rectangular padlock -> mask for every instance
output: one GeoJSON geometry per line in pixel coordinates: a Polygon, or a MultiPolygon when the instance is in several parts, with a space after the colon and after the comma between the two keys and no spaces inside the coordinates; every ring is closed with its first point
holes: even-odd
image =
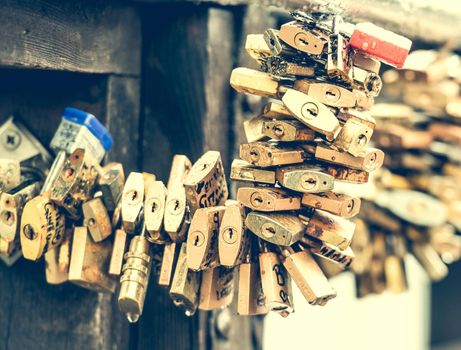
{"type": "Polygon", "coordinates": [[[270,138],[264,134],[264,124],[265,118],[258,116],[257,116],[247,120],[245,120],[243,124],[244,130],[246,136],[247,142],[264,141],[266,141],[270,138]]]}
{"type": "Polygon", "coordinates": [[[164,248],[158,283],[161,286],[168,287],[170,284],[173,276],[174,268],[175,264],[177,260],[177,250],[178,244],[173,242],[164,245],[164,248]]]}
{"type": "MultiPolygon", "coordinates": [[[[370,234],[366,223],[361,219],[355,219],[354,223],[356,226],[353,238],[351,244],[351,248],[355,254],[355,258],[353,262],[350,267],[354,274],[359,275],[363,274],[369,271],[370,266],[373,253],[370,234]]],[[[363,217],[367,217],[366,215],[363,217]]]]}
{"type": "Polygon", "coordinates": [[[307,206],[325,211],[338,216],[345,218],[350,218],[358,214],[360,210],[361,202],[360,198],[356,198],[341,194],[338,194],[331,191],[316,194],[310,193],[304,193],[301,202],[302,205],[307,206]]]}
{"type": "Polygon", "coordinates": [[[98,186],[102,193],[102,198],[106,207],[109,212],[114,212],[122,196],[125,180],[125,176],[122,164],[113,162],[106,165],[102,168],[102,173],[100,179],[99,177],[98,186]]]}
{"type": "Polygon", "coordinates": [[[299,51],[311,55],[320,56],[326,49],[326,45],[328,41],[328,37],[320,31],[314,29],[308,30],[296,20],[282,25],[278,34],[281,40],[282,40],[287,44],[299,51]]]}
{"type": "Polygon", "coordinates": [[[263,134],[267,137],[279,141],[289,142],[290,141],[312,141],[317,138],[317,134],[312,130],[306,127],[304,124],[297,120],[292,120],[281,120],[263,121],[262,130],[263,134]]]}
{"type": "Polygon", "coordinates": [[[104,240],[111,235],[112,231],[111,219],[105,206],[100,196],[86,202],[82,204],[82,209],[84,217],[84,225],[87,226],[90,233],[92,237],[95,242],[99,242],[104,240]]]}
{"type": "Polygon", "coordinates": [[[247,256],[247,260],[243,263],[239,265],[239,271],[237,303],[237,315],[259,315],[268,313],[269,309],[265,306],[265,297],[262,288],[262,284],[259,263],[256,261],[251,261],[247,256]]]}
{"type": "Polygon", "coordinates": [[[350,71],[352,66],[350,56],[350,50],[348,49],[349,43],[342,34],[336,33],[331,35],[330,33],[327,48],[328,56],[327,54],[326,70],[330,78],[338,79],[343,82],[349,83],[351,82],[350,71]]]}
{"type": "Polygon", "coordinates": [[[230,84],[237,92],[247,94],[270,98],[280,98],[287,89],[281,82],[276,80],[271,74],[243,67],[233,69],[230,79],[230,84]]]}
{"type": "Polygon", "coordinates": [[[45,272],[47,283],[50,284],[56,285],[64,283],[68,281],[68,271],[61,268],[59,261],[60,254],[60,250],[61,246],[51,250],[44,254],[45,262],[45,272]]]}
{"type": "Polygon", "coordinates": [[[267,44],[264,38],[264,34],[250,34],[246,36],[245,49],[249,55],[259,63],[264,59],[272,55],[270,48],[267,44]]]}
{"type": "Polygon", "coordinates": [[[357,184],[367,183],[369,179],[369,172],[349,168],[335,165],[329,165],[325,167],[326,173],[330,175],[337,180],[352,183],[359,183],[357,184]]]}
{"type": "Polygon", "coordinates": [[[386,124],[386,125],[375,130],[373,141],[377,146],[389,149],[419,149],[428,150],[433,141],[433,137],[430,132],[420,130],[416,130],[396,124],[386,124]]]}
{"type": "Polygon", "coordinates": [[[301,208],[301,201],[298,195],[290,193],[283,189],[272,187],[242,187],[238,189],[237,200],[246,207],[254,210],[266,212],[297,210],[301,208]]]}
{"type": "Polygon", "coordinates": [[[167,193],[167,189],[162,181],[153,181],[147,184],[145,188],[144,215],[144,222],[147,234],[146,237],[151,243],[160,244],[164,244],[169,240],[169,236],[163,231],[163,223],[167,193]]]}
{"type": "Polygon", "coordinates": [[[316,71],[322,70],[313,62],[309,65],[304,64],[300,64],[286,60],[280,56],[272,56],[264,59],[261,63],[261,70],[274,76],[281,79],[284,78],[291,78],[292,76],[301,77],[313,77],[316,75],[316,71]]]}
{"type": "Polygon", "coordinates": [[[122,269],[123,263],[123,259],[127,246],[127,236],[126,232],[122,229],[117,229],[115,232],[112,252],[109,267],[109,275],[120,276],[122,269]]]}
{"type": "Polygon", "coordinates": [[[232,303],[233,297],[233,270],[220,266],[210,269],[202,271],[199,302],[198,308],[201,310],[210,311],[227,307],[232,303]]]}
{"type": "Polygon", "coordinates": [[[379,294],[385,291],[386,287],[385,270],[386,247],[385,246],[385,233],[381,232],[374,232],[374,236],[372,241],[373,253],[369,271],[369,273],[372,289],[373,292],[379,294]]]}
{"type": "Polygon", "coordinates": [[[289,118],[293,118],[292,115],[288,109],[282,103],[278,102],[268,102],[263,108],[263,112],[259,115],[267,119],[283,119],[285,120],[289,118]]]}
{"type": "Polygon", "coordinates": [[[276,174],[276,180],[284,187],[298,192],[307,193],[319,193],[328,191],[333,189],[334,185],[334,178],[330,175],[324,173],[322,167],[314,165],[301,165],[297,166],[277,167],[276,174]]]}
{"type": "Polygon", "coordinates": [[[253,142],[255,143],[241,144],[240,147],[240,158],[258,167],[268,167],[278,165],[284,165],[289,164],[302,163],[306,157],[305,151],[298,147],[282,146],[277,144],[266,142],[253,142]]]}
{"type": "Polygon", "coordinates": [[[321,82],[313,80],[301,79],[294,82],[293,89],[294,89],[303,93],[314,99],[320,103],[333,107],[339,108],[340,107],[353,108],[362,106],[357,106],[357,97],[355,93],[343,87],[334,84],[321,82]]]}
{"type": "Polygon", "coordinates": [[[299,56],[298,51],[290,46],[280,39],[279,35],[279,31],[274,29],[267,29],[264,33],[264,38],[271,51],[272,56],[277,56],[295,58],[299,56]]]}
{"type": "Polygon", "coordinates": [[[305,247],[309,248],[311,252],[318,256],[329,260],[341,266],[341,269],[347,269],[353,262],[355,255],[350,247],[342,250],[335,246],[321,241],[308,236],[304,236],[300,241],[305,247]]]}
{"type": "Polygon", "coordinates": [[[234,159],[231,166],[231,172],[230,176],[231,180],[240,181],[245,181],[257,183],[270,184],[272,185],[275,184],[275,171],[267,169],[262,169],[255,166],[245,161],[238,159],[234,159]]]}
{"type": "Polygon", "coordinates": [[[425,242],[413,242],[411,246],[411,251],[417,260],[426,272],[432,281],[439,281],[445,278],[448,273],[448,269],[433,247],[429,243],[425,242]]]}
{"type": "Polygon", "coordinates": [[[367,114],[365,113],[354,112],[349,110],[348,112],[339,113],[338,117],[345,122],[342,127],[333,143],[333,145],[339,149],[349,153],[354,156],[358,156],[366,150],[373,134],[375,126],[375,120],[367,114]]]}
{"type": "Polygon", "coordinates": [[[384,267],[386,280],[386,289],[395,293],[402,293],[408,289],[408,284],[407,280],[404,260],[406,252],[405,241],[402,235],[398,234],[386,235],[386,255],[384,267]]]}

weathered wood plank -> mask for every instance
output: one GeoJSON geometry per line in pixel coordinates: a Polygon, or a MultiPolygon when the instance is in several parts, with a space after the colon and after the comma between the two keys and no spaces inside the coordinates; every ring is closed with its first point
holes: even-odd
{"type": "Polygon", "coordinates": [[[135,75],[140,74],[140,21],[137,11],[131,6],[107,0],[103,1],[65,0],[61,1],[43,0],[2,0],[0,4],[0,12],[2,16],[0,23],[0,30],[2,37],[0,44],[0,66],[12,66],[94,73],[109,73],[135,75]]]}

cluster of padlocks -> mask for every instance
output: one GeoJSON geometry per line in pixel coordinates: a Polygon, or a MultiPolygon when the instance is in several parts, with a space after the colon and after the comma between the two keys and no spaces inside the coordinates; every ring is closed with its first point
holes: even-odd
{"type": "Polygon", "coordinates": [[[321,267],[322,259],[332,262],[342,269],[350,266],[354,258],[351,242],[355,226],[349,219],[359,213],[361,199],[332,191],[336,182],[362,184],[368,182],[370,173],[381,167],[385,153],[369,145],[376,123],[368,112],[381,89],[380,61],[401,68],[412,44],[409,40],[368,23],[346,24],[337,16],[322,14],[307,14],[298,11],[293,13],[294,20],[281,26],[280,30],[269,29],[263,34],[249,35],[246,44],[247,52],[260,63],[261,71],[239,68],[232,72],[230,83],[237,91],[270,98],[260,114],[243,125],[249,142],[240,146],[240,159],[233,160],[230,178],[247,184],[238,189],[237,200],[230,200],[225,173],[219,152],[209,150],[193,164],[185,155],[175,155],[167,185],[149,173],[131,172],[126,179],[120,163],[100,164],[113,142],[110,134],[93,115],[71,108],[65,110],[61,123],[49,146],[55,153],[54,161],[40,143],[22,126],[11,119],[0,128],[2,144],[0,215],[0,257],[10,265],[21,255],[30,260],[46,259],[46,280],[53,285],[69,281],[97,291],[113,293],[120,281],[118,300],[120,308],[130,322],[136,322],[141,314],[151,273],[158,277],[158,284],[168,288],[173,302],[191,315],[198,309],[211,310],[229,306],[234,296],[234,272],[238,271],[237,312],[242,315],[255,315],[274,311],[286,316],[294,311],[291,290],[292,279],[310,304],[323,305],[336,295],[321,267]]]}
{"type": "Polygon", "coordinates": [[[461,258],[461,236],[455,235],[461,228],[460,216],[461,212],[460,158],[461,130],[459,119],[461,71],[461,62],[459,57],[447,51],[438,52],[421,50],[410,53],[402,71],[390,70],[384,73],[385,88],[384,96],[389,103],[376,105],[372,113],[378,121],[374,139],[374,143],[386,151],[386,160],[384,166],[374,180],[376,188],[369,191],[368,200],[363,200],[362,220],[356,232],[356,244],[362,249],[352,268],[356,274],[358,296],[363,296],[372,293],[379,293],[387,289],[396,292],[406,291],[407,282],[404,258],[408,250],[417,260],[433,281],[442,280],[449,273],[446,265],[461,258]]]}

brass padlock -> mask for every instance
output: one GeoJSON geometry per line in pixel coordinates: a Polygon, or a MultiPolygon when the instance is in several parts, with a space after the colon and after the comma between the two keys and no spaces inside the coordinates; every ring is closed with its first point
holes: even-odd
{"type": "Polygon", "coordinates": [[[114,212],[121,198],[125,181],[125,176],[122,164],[113,162],[106,165],[102,168],[102,174],[99,180],[98,184],[100,189],[102,193],[102,199],[106,207],[109,212],[114,212]]]}
{"type": "Polygon", "coordinates": [[[293,118],[292,115],[288,109],[282,103],[278,102],[268,102],[264,107],[262,112],[260,116],[265,118],[268,119],[277,119],[275,120],[293,118]]]}
{"type": "Polygon", "coordinates": [[[230,81],[230,85],[239,93],[249,94],[271,98],[280,98],[287,89],[287,87],[281,84],[279,81],[275,80],[271,74],[243,67],[239,67],[234,69],[231,74],[230,81]]]}
{"type": "Polygon", "coordinates": [[[21,246],[17,240],[13,241],[7,241],[0,237],[0,260],[2,260],[6,265],[6,266],[10,267],[16,263],[22,256],[21,246]]]}
{"type": "Polygon", "coordinates": [[[309,55],[321,55],[326,48],[326,45],[328,41],[328,37],[318,30],[306,30],[304,26],[297,21],[291,21],[293,22],[286,23],[281,26],[278,34],[281,40],[282,40],[289,45],[294,48],[309,55]]]}
{"type": "Polygon", "coordinates": [[[226,203],[226,207],[221,221],[219,233],[218,246],[219,260],[221,265],[227,267],[233,267],[242,263],[248,251],[250,238],[245,226],[245,210],[241,204],[235,201],[228,200],[226,203]]]}
{"type": "Polygon", "coordinates": [[[167,193],[167,189],[162,181],[153,181],[146,185],[145,190],[144,213],[144,221],[147,234],[146,237],[151,243],[162,244],[166,243],[169,239],[168,235],[163,230],[163,224],[166,200],[167,193]]]}
{"type": "Polygon", "coordinates": [[[346,120],[333,143],[333,145],[339,149],[349,153],[356,157],[364,153],[371,139],[375,126],[375,120],[367,114],[348,110],[350,111],[341,113],[337,116],[342,120],[346,120]]]}
{"type": "Polygon", "coordinates": [[[195,313],[198,306],[200,282],[200,274],[188,268],[187,254],[187,243],[182,243],[172,282],[169,293],[175,305],[184,308],[186,316],[191,316],[195,313]]]}
{"type": "Polygon", "coordinates": [[[186,177],[184,183],[186,190],[186,196],[190,207],[191,215],[193,215],[198,208],[223,205],[228,198],[228,190],[224,171],[220,153],[217,151],[208,151],[197,160],[186,177]]]}
{"type": "Polygon", "coordinates": [[[448,272],[448,268],[441,259],[434,248],[427,242],[413,242],[411,246],[411,250],[413,254],[417,260],[424,269],[432,281],[439,281],[443,279],[447,276],[448,272]]]}
{"type": "Polygon", "coordinates": [[[351,243],[355,228],[355,224],[351,221],[331,214],[323,211],[315,210],[314,214],[309,218],[307,219],[306,234],[319,240],[337,247],[343,250],[347,249],[351,243]]]}
{"type": "Polygon", "coordinates": [[[293,89],[303,93],[316,101],[325,105],[337,108],[355,108],[358,102],[356,93],[353,92],[343,87],[328,83],[320,82],[313,80],[301,79],[294,82],[293,89]]]}
{"type": "Polygon", "coordinates": [[[85,288],[99,292],[103,292],[114,293],[116,286],[116,281],[108,273],[110,258],[112,250],[112,242],[107,240],[97,243],[94,242],[89,233],[87,227],[77,227],[74,228],[72,240],[72,250],[68,278],[72,282],[85,288]]]}
{"type": "Polygon", "coordinates": [[[242,187],[238,189],[237,200],[246,207],[254,210],[266,212],[296,210],[300,209],[301,205],[301,201],[299,195],[294,194],[282,189],[273,187],[242,187]]]}
{"type": "Polygon", "coordinates": [[[353,262],[355,255],[350,247],[345,248],[347,249],[342,250],[335,246],[331,244],[323,242],[319,240],[308,236],[304,236],[301,240],[300,243],[310,248],[310,251],[318,256],[338,264],[343,269],[347,269],[353,262]]]}
{"type": "Polygon", "coordinates": [[[313,130],[325,136],[327,140],[331,141],[335,139],[340,130],[340,125],[339,121],[333,113],[323,104],[316,99],[302,92],[291,89],[287,89],[286,93],[283,95],[282,100],[285,105],[295,118],[313,130]]]}
{"type": "Polygon", "coordinates": [[[196,271],[212,268],[218,265],[218,246],[219,226],[225,210],[225,206],[220,206],[216,207],[210,207],[197,209],[192,219],[187,240],[187,260],[189,269],[196,271]]]}
{"type": "Polygon", "coordinates": [[[262,169],[255,166],[245,161],[238,159],[234,159],[231,166],[231,174],[230,176],[231,180],[240,181],[246,181],[258,183],[269,184],[275,184],[275,171],[267,169],[262,169]]]}
{"type": "Polygon", "coordinates": [[[259,262],[262,286],[265,299],[265,305],[269,310],[274,311],[285,317],[294,312],[292,291],[291,286],[291,279],[281,261],[277,253],[269,250],[267,244],[261,243],[261,251],[259,255],[259,262]]]}
{"type": "Polygon", "coordinates": [[[266,119],[263,117],[257,116],[245,121],[244,121],[243,125],[245,134],[246,136],[247,142],[264,141],[266,141],[270,138],[264,134],[264,123],[266,119]]]}
{"type": "Polygon", "coordinates": [[[260,238],[276,245],[289,246],[301,239],[304,234],[306,227],[301,219],[299,219],[294,213],[272,213],[250,212],[247,216],[245,222],[246,227],[260,238]]]}
{"type": "Polygon", "coordinates": [[[275,143],[263,142],[252,142],[254,143],[242,144],[240,146],[240,158],[258,167],[267,167],[279,165],[302,163],[306,157],[305,151],[298,147],[282,146],[275,143]]]}
{"type": "Polygon", "coordinates": [[[330,175],[324,173],[322,167],[311,165],[300,165],[298,166],[290,166],[277,168],[276,173],[276,180],[284,187],[298,192],[307,193],[319,193],[328,191],[333,189],[334,185],[334,178],[330,175]]]}
{"type": "Polygon", "coordinates": [[[331,191],[316,194],[306,193],[303,196],[301,201],[302,205],[322,210],[341,217],[348,218],[352,217],[358,214],[360,210],[361,202],[360,198],[356,198],[341,194],[338,194],[331,191]]]}
{"type": "Polygon", "coordinates": [[[26,203],[23,210],[21,218],[21,224],[20,239],[24,258],[31,260],[37,260],[47,251],[56,247],[60,244],[64,236],[65,224],[65,217],[57,206],[51,201],[49,192],[44,192],[26,203]]]}
{"type": "MultiPolygon", "coordinates": [[[[353,272],[357,275],[363,274],[369,271],[371,263],[373,252],[370,235],[367,225],[362,219],[356,219],[355,221],[356,227],[354,235],[350,246],[355,254],[355,258],[353,262],[350,267],[353,272]]],[[[363,217],[367,217],[366,215],[363,217]]]]}
{"type": "Polygon", "coordinates": [[[382,293],[386,289],[385,262],[386,255],[385,234],[384,232],[379,231],[377,232],[373,232],[373,242],[372,240],[373,253],[369,271],[372,288],[373,293],[382,293]]]}
{"type": "Polygon", "coordinates": [[[277,56],[291,58],[295,58],[299,56],[299,52],[295,49],[288,45],[280,39],[279,35],[279,31],[274,29],[267,29],[264,33],[264,38],[271,51],[272,56],[277,56]]]}
{"type": "Polygon", "coordinates": [[[356,66],[353,66],[350,72],[354,81],[353,86],[361,90],[364,90],[366,94],[372,97],[377,97],[381,91],[383,85],[381,77],[376,73],[365,70],[356,66]]]}
{"type": "Polygon", "coordinates": [[[61,245],[55,248],[50,250],[44,254],[45,264],[45,272],[47,283],[56,285],[61,284],[68,281],[69,279],[68,275],[70,266],[71,252],[71,237],[73,234],[73,228],[66,230],[65,236],[61,245]]]}
{"type": "Polygon", "coordinates": [[[167,186],[167,194],[165,206],[164,221],[164,228],[167,233],[174,242],[179,242],[184,241],[188,226],[186,223],[187,219],[186,191],[184,187],[184,180],[193,165],[185,155],[174,155],[167,186]]]}
{"type": "Polygon", "coordinates": [[[174,242],[164,244],[164,249],[162,259],[162,263],[160,269],[158,284],[162,286],[168,287],[169,286],[173,276],[174,268],[177,259],[177,255],[176,253],[178,244],[174,242]]]}
{"type": "Polygon", "coordinates": [[[144,193],[145,191],[143,174],[138,172],[131,172],[128,177],[124,187],[121,201],[122,205],[121,207],[122,225],[127,234],[134,234],[142,219],[142,212],[144,201],[144,193]]]}
{"type": "Polygon", "coordinates": [[[336,33],[329,36],[327,51],[328,53],[326,65],[326,70],[328,74],[331,78],[335,78],[347,83],[351,82],[350,72],[352,64],[349,55],[348,43],[342,34],[336,33]]]}
{"type": "Polygon", "coordinates": [[[309,66],[289,61],[284,58],[280,56],[272,56],[266,58],[262,60],[261,65],[261,70],[270,74],[276,77],[296,76],[307,77],[314,77],[317,71],[321,71],[321,68],[316,66],[315,64],[309,65],[309,66]]]}
{"type": "Polygon", "coordinates": [[[264,121],[265,118],[261,118],[263,119],[262,131],[264,135],[274,140],[287,142],[290,141],[312,141],[316,139],[317,135],[314,131],[306,127],[304,124],[297,120],[280,120],[264,121]]]}
{"type": "Polygon", "coordinates": [[[386,235],[386,256],[384,266],[386,281],[386,286],[387,290],[397,293],[401,293],[407,290],[408,286],[404,261],[406,250],[404,238],[399,234],[386,235]]]}
{"type": "Polygon", "coordinates": [[[5,192],[10,190],[18,186],[21,182],[21,178],[20,161],[13,159],[0,159],[0,191],[5,192]]]}
{"type": "Polygon", "coordinates": [[[387,210],[379,207],[373,203],[367,200],[363,200],[361,207],[361,216],[367,219],[367,221],[371,223],[375,226],[378,226],[387,231],[394,232],[400,231],[404,229],[402,221],[400,220],[394,215],[387,210]]]}
{"type": "Polygon", "coordinates": [[[118,297],[118,304],[122,313],[126,315],[128,321],[132,323],[137,322],[142,313],[148,286],[152,263],[152,257],[150,249],[150,244],[146,238],[140,234],[132,238],[128,251],[124,257],[125,261],[122,268],[122,274],[120,280],[120,289],[118,297]]]}
{"type": "Polygon", "coordinates": [[[263,292],[262,285],[259,262],[250,260],[250,255],[247,255],[246,261],[239,265],[238,293],[237,298],[237,315],[259,315],[268,313],[269,309],[265,306],[265,297],[263,292]]]}
{"type": "Polygon", "coordinates": [[[205,270],[202,273],[200,289],[199,305],[198,306],[199,309],[209,311],[224,308],[231,304],[233,299],[233,270],[220,266],[218,266],[211,269],[205,270]]]}
{"type": "Polygon", "coordinates": [[[335,165],[329,165],[325,167],[326,173],[330,175],[336,179],[336,180],[341,181],[352,183],[362,184],[363,183],[367,183],[369,179],[369,172],[361,170],[353,169],[341,166],[335,165]]]}
{"type": "Polygon", "coordinates": [[[282,254],[284,259],[283,264],[294,281],[309,304],[323,306],[332,298],[336,297],[336,293],[330,284],[318,265],[308,251],[298,246],[296,246],[297,252],[291,247],[289,247],[282,249],[282,254]]]}
{"type": "Polygon", "coordinates": [[[122,270],[123,263],[123,259],[127,245],[127,236],[126,232],[122,229],[116,229],[114,236],[113,248],[109,266],[109,271],[108,271],[110,275],[118,276],[121,274],[122,270]]]}
{"type": "Polygon", "coordinates": [[[101,198],[98,197],[83,203],[82,207],[84,218],[84,225],[87,226],[90,233],[92,237],[95,242],[99,242],[104,240],[111,235],[112,231],[111,219],[105,206],[101,198]]]}
{"type": "Polygon", "coordinates": [[[245,49],[250,56],[258,62],[261,63],[262,60],[272,55],[271,51],[264,38],[264,34],[249,34],[246,38],[245,49]]]}

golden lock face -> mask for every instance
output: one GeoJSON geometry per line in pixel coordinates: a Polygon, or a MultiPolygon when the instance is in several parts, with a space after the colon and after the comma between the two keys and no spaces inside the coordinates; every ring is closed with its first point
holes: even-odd
{"type": "Polygon", "coordinates": [[[128,252],[124,255],[125,261],[122,270],[122,274],[120,280],[120,289],[118,299],[118,304],[121,312],[125,314],[130,323],[137,322],[142,313],[148,286],[152,263],[152,258],[150,249],[150,245],[146,238],[142,236],[134,236],[131,240],[128,252]]]}
{"type": "Polygon", "coordinates": [[[122,225],[125,231],[130,234],[135,232],[136,229],[140,222],[142,209],[143,208],[144,192],[145,191],[143,173],[131,172],[128,177],[124,187],[121,201],[122,205],[121,207],[122,225]]]}
{"type": "Polygon", "coordinates": [[[356,157],[362,154],[366,149],[370,141],[373,134],[373,129],[367,121],[363,121],[353,118],[349,118],[342,127],[336,139],[334,140],[333,145],[341,150],[347,152],[356,157]]]}
{"type": "Polygon", "coordinates": [[[68,159],[64,162],[58,176],[51,186],[51,192],[50,197],[53,202],[64,208],[71,217],[76,218],[80,217],[80,207],[83,202],[89,200],[92,196],[93,191],[100,172],[100,166],[82,149],[79,148],[70,154],[68,159]]]}
{"type": "Polygon", "coordinates": [[[291,277],[310,305],[324,305],[332,298],[336,297],[336,293],[329,283],[326,277],[323,273],[318,265],[308,251],[305,250],[297,252],[292,252],[288,253],[284,251],[285,258],[283,264],[291,277]]]}
{"type": "Polygon", "coordinates": [[[122,229],[116,229],[114,236],[113,248],[109,266],[109,271],[108,271],[110,275],[119,276],[122,271],[123,259],[127,245],[127,236],[126,232],[122,229]]]}
{"type": "Polygon", "coordinates": [[[147,233],[148,231],[147,238],[151,243],[163,244],[168,240],[168,236],[163,231],[163,223],[167,190],[162,181],[154,181],[146,187],[146,192],[144,206],[144,221],[147,233]]]}
{"type": "Polygon", "coordinates": [[[367,183],[369,179],[369,172],[344,167],[335,165],[336,166],[330,165],[325,167],[325,171],[335,179],[341,181],[352,183],[367,183]]]}
{"type": "Polygon", "coordinates": [[[326,48],[327,38],[319,31],[311,30],[309,31],[305,29],[296,21],[292,21],[281,26],[280,30],[278,34],[281,40],[292,47],[302,52],[312,55],[320,55],[326,48]]]}
{"type": "Polygon", "coordinates": [[[8,191],[20,185],[21,179],[20,161],[11,159],[0,159],[0,191],[8,191]]]}
{"type": "Polygon", "coordinates": [[[276,172],[276,179],[282,186],[298,192],[309,193],[318,193],[332,190],[334,186],[334,178],[330,175],[323,173],[321,167],[309,165],[302,165],[298,166],[291,166],[278,168],[276,172]]]}
{"type": "Polygon", "coordinates": [[[332,84],[302,79],[295,82],[293,88],[316,100],[318,102],[333,107],[355,107],[357,103],[357,96],[352,92],[343,87],[332,84]]]}
{"type": "Polygon", "coordinates": [[[87,226],[90,233],[92,237],[95,242],[99,242],[105,239],[112,233],[112,229],[111,220],[106,208],[101,198],[98,197],[84,203],[82,207],[84,218],[84,225],[87,226]]]}
{"type": "Polygon", "coordinates": [[[26,181],[19,186],[7,192],[0,192],[0,237],[8,241],[12,241],[19,237],[20,224],[20,220],[24,205],[27,201],[36,196],[39,192],[39,182],[34,182],[26,181]]]}
{"type": "Polygon", "coordinates": [[[217,266],[217,267],[203,271],[202,273],[200,291],[200,295],[198,308],[201,310],[205,310],[209,311],[224,308],[230,305],[233,299],[233,270],[225,268],[221,266],[217,266]]]}
{"type": "Polygon", "coordinates": [[[184,308],[187,316],[190,316],[194,314],[198,306],[200,282],[200,274],[188,268],[187,254],[187,243],[182,243],[171,286],[169,293],[175,305],[184,308]]]}
{"type": "Polygon", "coordinates": [[[353,262],[355,255],[351,247],[342,250],[335,246],[310,237],[309,236],[305,236],[301,239],[301,243],[309,247],[311,252],[320,257],[326,259],[339,265],[343,269],[347,269],[353,262]]]}
{"type": "Polygon", "coordinates": [[[249,142],[253,142],[262,140],[264,141],[268,140],[268,138],[263,132],[263,128],[264,122],[266,119],[262,117],[258,116],[257,116],[245,121],[244,121],[243,125],[247,141],[249,142]]]}
{"type": "Polygon", "coordinates": [[[429,243],[425,242],[413,242],[411,246],[411,250],[413,254],[417,260],[424,269],[432,281],[439,281],[443,279],[447,276],[448,272],[448,268],[447,267],[437,253],[437,252],[429,243]]]}
{"type": "Polygon", "coordinates": [[[314,157],[319,160],[353,169],[366,171],[369,172],[377,170],[382,166],[384,159],[384,152],[375,148],[369,148],[364,151],[358,156],[353,156],[348,153],[338,151],[327,146],[327,145],[318,144],[312,149],[315,149],[314,153],[314,157]]]}
{"type": "Polygon", "coordinates": [[[100,178],[98,184],[101,191],[104,203],[108,211],[111,212],[115,211],[117,205],[121,198],[125,181],[125,176],[122,163],[114,163],[108,164],[102,168],[102,174],[100,178]]]}
{"type": "Polygon", "coordinates": [[[329,213],[316,210],[312,216],[310,217],[306,227],[306,234],[319,240],[337,247],[343,250],[347,249],[351,243],[355,228],[355,224],[349,220],[333,215],[329,213]]]}
{"type": "Polygon", "coordinates": [[[238,291],[237,310],[237,314],[242,315],[255,315],[266,314],[269,310],[265,304],[265,297],[263,291],[259,263],[257,262],[246,262],[239,265],[238,291]]]}
{"type": "Polygon", "coordinates": [[[279,141],[313,141],[317,137],[316,133],[297,120],[275,120],[271,121],[267,121],[263,122],[263,134],[272,139],[279,141]]]}
{"type": "Polygon", "coordinates": [[[264,38],[271,51],[272,56],[291,57],[298,57],[298,52],[279,38],[279,31],[274,29],[267,29],[264,33],[264,38]]]}
{"type": "Polygon", "coordinates": [[[358,214],[360,210],[361,202],[360,198],[354,198],[346,195],[338,194],[330,191],[327,192],[316,194],[305,193],[302,198],[302,205],[311,207],[322,210],[341,217],[348,218],[352,217],[358,214]]]}
{"type": "Polygon", "coordinates": [[[264,34],[249,34],[246,38],[245,49],[250,56],[254,59],[260,63],[264,59],[272,55],[271,51],[264,38],[264,34]]]}
{"type": "Polygon", "coordinates": [[[277,254],[273,252],[263,252],[259,254],[259,261],[262,287],[265,298],[265,304],[267,308],[278,313],[284,317],[287,317],[290,313],[294,312],[293,303],[293,299],[291,287],[291,279],[277,254]]]}
{"type": "Polygon", "coordinates": [[[288,89],[282,98],[282,101],[295,118],[313,130],[324,135],[331,142],[338,134],[340,127],[339,121],[333,113],[323,104],[316,99],[309,96],[301,92],[292,89],[288,89]]]}
{"type": "Polygon", "coordinates": [[[305,152],[301,149],[296,147],[280,146],[276,144],[265,142],[253,142],[255,143],[241,144],[240,147],[240,157],[251,164],[260,167],[268,167],[277,165],[281,165],[299,163],[303,162],[305,158],[305,152]]]}
{"type": "Polygon", "coordinates": [[[301,239],[304,234],[306,228],[303,222],[296,215],[289,213],[285,214],[279,213],[271,213],[251,212],[246,216],[245,224],[247,228],[259,237],[268,242],[278,245],[287,246],[291,245],[301,239]]]}
{"type": "Polygon", "coordinates": [[[227,267],[232,267],[241,263],[245,256],[249,247],[249,236],[245,229],[244,219],[245,221],[245,211],[242,205],[237,202],[228,204],[226,202],[226,207],[222,218],[219,233],[218,246],[219,260],[221,265],[227,267]]]}
{"type": "Polygon", "coordinates": [[[107,240],[97,243],[94,242],[86,227],[75,227],[72,240],[72,250],[68,277],[70,281],[83,287],[94,291],[112,293],[116,290],[116,282],[108,273],[109,262],[112,250],[112,242],[107,240]]]}
{"type": "Polygon", "coordinates": [[[23,210],[21,218],[21,224],[20,237],[23,254],[25,259],[32,260],[38,260],[43,254],[59,245],[63,239],[65,227],[65,217],[60,210],[50,199],[49,192],[44,192],[26,203],[23,210]]]}
{"type": "Polygon", "coordinates": [[[208,151],[196,162],[185,179],[184,184],[186,191],[186,196],[190,207],[191,215],[199,208],[222,205],[228,198],[228,190],[224,171],[220,153],[217,151],[208,151]]]}
{"type": "Polygon", "coordinates": [[[277,119],[275,120],[292,118],[292,114],[289,111],[282,103],[270,102],[265,105],[261,114],[261,116],[267,119],[277,119]]]}
{"type": "Polygon", "coordinates": [[[167,233],[174,242],[179,242],[183,240],[187,231],[187,225],[185,224],[186,210],[186,192],[183,184],[184,180],[192,166],[190,160],[184,155],[175,155],[173,158],[170,174],[167,187],[168,191],[165,204],[164,223],[164,228],[167,233]]]}
{"type": "Polygon", "coordinates": [[[231,174],[230,176],[231,180],[241,181],[245,181],[258,183],[271,184],[275,184],[275,171],[271,170],[263,169],[256,167],[245,161],[238,159],[234,159],[231,166],[231,174]]]}
{"type": "Polygon", "coordinates": [[[290,193],[282,189],[273,187],[242,187],[238,189],[237,200],[246,207],[255,210],[267,212],[293,210],[298,210],[301,206],[301,201],[299,196],[290,193]]]}
{"type": "Polygon", "coordinates": [[[231,74],[230,81],[230,85],[239,93],[251,94],[271,98],[278,98],[281,92],[284,91],[284,87],[268,73],[242,67],[234,69],[231,74]]]}
{"type": "Polygon", "coordinates": [[[165,244],[162,259],[158,283],[159,285],[167,287],[169,286],[173,276],[174,269],[176,258],[176,253],[178,244],[173,242],[165,244]]]}
{"type": "Polygon", "coordinates": [[[187,258],[189,270],[197,271],[214,267],[218,265],[218,239],[220,223],[225,210],[225,206],[220,206],[218,207],[211,207],[198,209],[195,213],[192,219],[187,240],[187,258]]]}

